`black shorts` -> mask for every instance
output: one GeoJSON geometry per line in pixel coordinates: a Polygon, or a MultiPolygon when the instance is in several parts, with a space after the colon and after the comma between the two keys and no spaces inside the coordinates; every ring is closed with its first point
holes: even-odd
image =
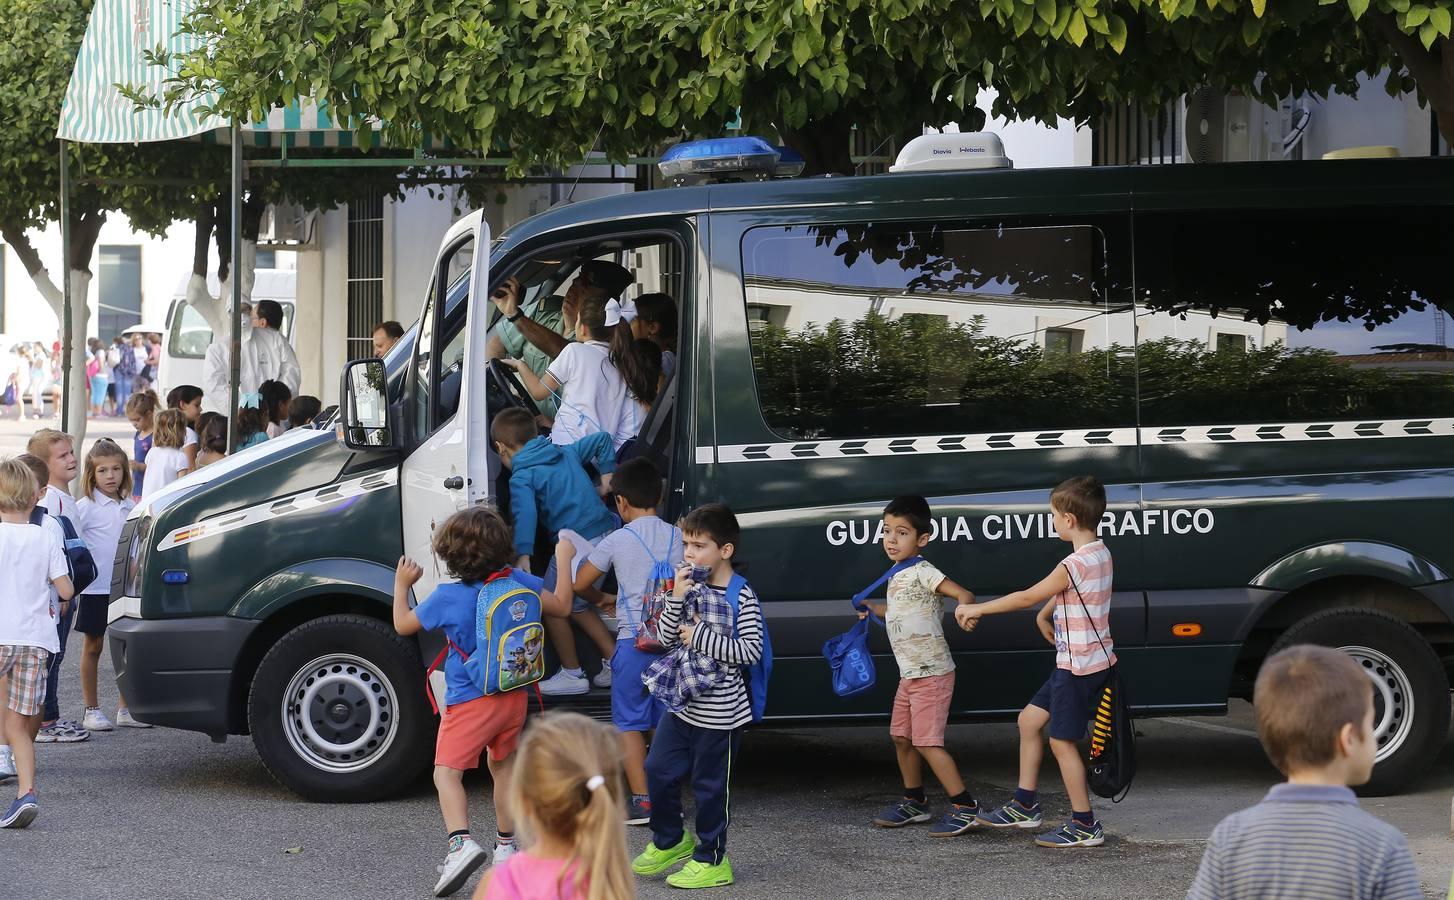
{"type": "Polygon", "coordinates": [[[1086,736],[1091,711],[1109,675],[1109,670],[1081,676],[1075,675],[1068,670],[1058,668],[1030,700],[1029,704],[1046,710],[1051,714],[1047,734],[1052,738],[1077,742],[1086,736]]]}
{"type": "Polygon", "coordinates": [[[83,594],[80,598],[74,628],[77,631],[90,636],[103,636],[107,629],[109,595],[83,594]]]}

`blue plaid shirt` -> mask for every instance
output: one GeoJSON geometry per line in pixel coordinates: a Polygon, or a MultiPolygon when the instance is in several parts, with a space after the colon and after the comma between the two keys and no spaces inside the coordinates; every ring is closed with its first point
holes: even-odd
{"type": "Polygon", "coordinates": [[[699,727],[727,730],[750,723],[751,710],[740,668],[754,663],[761,657],[763,624],[759,601],[750,587],[744,585],[739,597],[735,639],[731,605],[723,589],[712,586],[693,586],[681,600],[669,599],[660,620],[660,635],[669,652],[647,666],[642,678],[649,692],[682,720],[699,727]],[[681,645],[678,628],[683,621],[697,623],[690,645],[681,645]]]}

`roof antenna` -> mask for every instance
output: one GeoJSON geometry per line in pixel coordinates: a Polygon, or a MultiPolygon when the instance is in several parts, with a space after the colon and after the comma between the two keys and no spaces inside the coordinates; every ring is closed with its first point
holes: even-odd
{"type": "Polygon", "coordinates": [[[595,150],[597,144],[604,130],[605,124],[604,119],[602,124],[595,137],[586,157],[578,167],[578,173],[563,204],[569,204],[572,200],[575,191],[584,173],[584,170],[591,155],[595,150]]]}

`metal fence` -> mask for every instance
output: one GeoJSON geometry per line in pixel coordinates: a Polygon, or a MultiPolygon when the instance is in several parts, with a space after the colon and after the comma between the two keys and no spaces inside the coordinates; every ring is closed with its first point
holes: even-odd
{"type": "Polygon", "coordinates": [[[348,203],[347,268],[347,359],[357,359],[373,356],[372,328],[383,320],[384,304],[383,248],[384,230],[384,202],[381,192],[374,189],[348,203]]]}

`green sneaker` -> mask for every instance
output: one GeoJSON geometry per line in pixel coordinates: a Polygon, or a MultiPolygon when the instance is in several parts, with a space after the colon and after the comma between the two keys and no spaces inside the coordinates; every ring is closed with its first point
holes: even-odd
{"type": "Polygon", "coordinates": [[[705,864],[693,859],[688,861],[681,870],[667,877],[666,883],[675,888],[687,889],[706,888],[730,885],[733,881],[733,874],[729,859],[724,856],[721,863],[714,865],[705,864]]]}
{"type": "Polygon", "coordinates": [[[674,847],[664,850],[657,848],[654,842],[648,844],[644,851],[633,860],[632,865],[633,873],[644,876],[655,876],[691,857],[695,847],[695,843],[690,833],[684,833],[682,841],[674,847]]]}

